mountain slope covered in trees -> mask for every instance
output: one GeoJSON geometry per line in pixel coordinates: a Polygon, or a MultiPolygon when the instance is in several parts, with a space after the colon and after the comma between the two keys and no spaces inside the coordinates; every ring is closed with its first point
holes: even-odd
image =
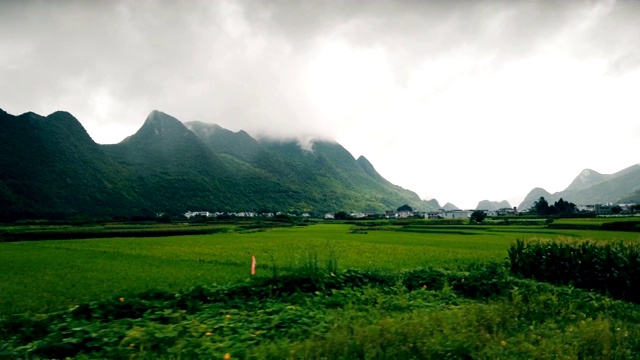
{"type": "Polygon", "coordinates": [[[40,216],[48,217],[82,215],[87,214],[126,213],[143,203],[137,190],[128,182],[129,174],[127,170],[108,157],[90,137],[78,121],[67,112],[56,112],[46,117],[31,113],[14,116],[0,110],[0,180],[0,218],[16,218],[40,216]]]}
{"type": "Polygon", "coordinates": [[[90,137],[77,119],[67,112],[57,112],[45,117],[30,112],[16,117],[0,110],[0,209],[2,219],[83,215],[101,216],[128,215],[150,215],[162,212],[178,214],[190,210],[235,211],[256,211],[260,210],[320,212],[382,210],[392,209],[402,204],[409,204],[415,209],[427,210],[434,207],[434,201],[422,201],[415,193],[392,184],[383,178],[364,157],[356,159],[338,143],[329,141],[314,141],[309,149],[304,149],[294,141],[256,140],[244,131],[233,132],[216,125],[201,123],[184,123],[157,110],[152,112],[138,131],[118,144],[98,145],[90,137]]]}
{"type": "Polygon", "coordinates": [[[233,133],[217,125],[192,122],[185,124],[215,153],[220,155],[230,163],[244,163],[248,169],[252,169],[264,178],[275,180],[279,184],[285,184],[289,191],[288,198],[300,202],[300,208],[309,208],[321,203],[328,212],[332,209],[378,210],[394,208],[391,204],[402,202],[408,202],[418,209],[433,209],[433,203],[420,200],[417,194],[390,183],[379,174],[367,159],[362,156],[356,160],[346,149],[336,142],[328,141],[314,141],[310,149],[305,149],[294,141],[277,141],[266,139],[255,140],[243,131],[233,133]]]}

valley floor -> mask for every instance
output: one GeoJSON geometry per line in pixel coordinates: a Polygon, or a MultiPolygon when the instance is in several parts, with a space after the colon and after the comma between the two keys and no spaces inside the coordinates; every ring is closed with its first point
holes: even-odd
{"type": "Polygon", "coordinates": [[[540,226],[440,226],[386,224],[382,225],[325,224],[264,229],[246,227],[205,235],[186,235],[165,237],[35,241],[0,243],[0,281],[7,290],[0,303],[0,335],[6,340],[0,347],[0,358],[192,358],[333,358],[337,359],[434,358],[635,358],[640,351],[640,306],[571,287],[560,287],[514,277],[506,268],[507,249],[515,240],[536,238],[640,241],[640,233],[547,228],[540,226]],[[252,254],[257,257],[257,277],[249,275],[252,254]]]}

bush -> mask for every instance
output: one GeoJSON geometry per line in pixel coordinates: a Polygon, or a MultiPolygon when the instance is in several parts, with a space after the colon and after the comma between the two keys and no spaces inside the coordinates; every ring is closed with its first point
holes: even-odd
{"type": "Polygon", "coordinates": [[[620,231],[640,231],[640,221],[617,221],[613,222],[607,222],[602,224],[600,228],[603,230],[620,231]]]}
{"type": "Polygon", "coordinates": [[[444,272],[438,269],[428,267],[426,268],[421,268],[406,272],[403,279],[403,285],[410,291],[412,291],[421,288],[425,288],[431,290],[441,290],[445,284],[445,276],[444,272]]]}
{"type": "Polygon", "coordinates": [[[486,264],[472,264],[469,268],[468,272],[454,275],[450,279],[453,290],[463,296],[470,298],[491,298],[495,296],[500,296],[509,291],[514,286],[508,277],[508,269],[504,264],[498,263],[488,263],[486,264]]]}

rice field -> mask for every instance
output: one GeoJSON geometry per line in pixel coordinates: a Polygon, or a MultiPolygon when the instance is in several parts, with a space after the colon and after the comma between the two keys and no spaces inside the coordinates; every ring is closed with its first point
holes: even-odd
{"type": "Polygon", "coordinates": [[[40,313],[73,306],[85,301],[129,294],[152,289],[175,291],[203,284],[225,284],[248,278],[252,254],[256,255],[258,275],[267,276],[300,267],[313,256],[321,265],[334,258],[340,269],[375,269],[398,270],[412,269],[428,265],[441,268],[455,268],[476,262],[505,261],[509,244],[516,239],[565,237],[633,241],[640,240],[639,233],[551,229],[527,226],[409,226],[399,231],[391,227],[378,230],[371,228],[354,231],[351,224],[317,224],[317,225],[270,229],[266,231],[216,233],[207,235],[194,235],[159,237],[130,237],[75,240],[58,240],[0,243],[0,284],[3,295],[0,299],[0,317],[13,313],[32,312],[40,313]]]}

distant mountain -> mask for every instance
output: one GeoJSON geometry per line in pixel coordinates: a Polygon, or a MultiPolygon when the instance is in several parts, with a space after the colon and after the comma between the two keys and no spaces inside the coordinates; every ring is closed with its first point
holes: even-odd
{"type": "Polygon", "coordinates": [[[551,204],[561,199],[572,202],[578,205],[585,205],[609,203],[630,203],[639,198],[638,193],[640,190],[640,165],[636,164],[613,174],[601,174],[589,169],[583,170],[572,182],[565,190],[552,194],[541,188],[535,188],[527,195],[522,203],[518,206],[518,210],[523,210],[531,208],[535,202],[542,196],[551,204]]]}
{"type": "Polygon", "coordinates": [[[427,205],[427,209],[432,210],[436,210],[442,208],[436,199],[432,199],[428,200],[423,200],[427,205]]]}
{"type": "Polygon", "coordinates": [[[566,196],[566,199],[577,204],[594,204],[612,202],[616,203],[636,192],[640,189],[640,165],[634,165],[610,175],[604,180],[587,187],[573,191],[565,191],[559,194],[561,196],[566,196]]]}
{"type": "Polygon", "coordinates": [[[556,200],[552,200],[552,194],[541,188],[535,188],[529,192],[521,203],[518,207],[519,211],[530,209],[533,205],[535,201],[537,201],[540,197],[544,197],[548,201],[554,202],[556,200]]]}
{"type": "Polygon", "coordinates": [[[457,210],[461,210],[458,207],[451,203],[448,202],[441,208],[447,211],[457,210]]]}
{"type": "Polygon", "coordinates": [[[606,179],[608,175],[604,175],[590,169],[584,169],[572,182],[564,191],[569,191],[583,189],[595,184],[606,179]]]}
{"type": "Polygon", "coordinates": [[[504,200],[499,202],[497,201],[482,200],[478,204],[475,209],[478,210],[484,210],[493,211],[505,208],[511,208],[511,206],[508,201],[504,200]]]}
{"type": "Polygon", "coordinates": [[[415,209],[432,210],[435,202],[420,200],[417,194],[390,183],[380,175],[365,157],[355,158],[338,143],[329,141],[315,141],[308,151],[293,141],[256,140],[244,131],[233,132],[216,125],[195,122],[184,124],[174,117],[159,111],[151,112],[139,130],[118,144],[98,146],[88,135],[77,119],[65,112],[58,112],[45,117],[30,113],[14,116],[0,110],[0,195],[0,218],[13,218],[44,216],[153,214],[163,212],[178,214],[190,210],[235,211],[254,211],[258,210],[324,212],[373,210],[381,211],[408,204],[415,209]]]}

